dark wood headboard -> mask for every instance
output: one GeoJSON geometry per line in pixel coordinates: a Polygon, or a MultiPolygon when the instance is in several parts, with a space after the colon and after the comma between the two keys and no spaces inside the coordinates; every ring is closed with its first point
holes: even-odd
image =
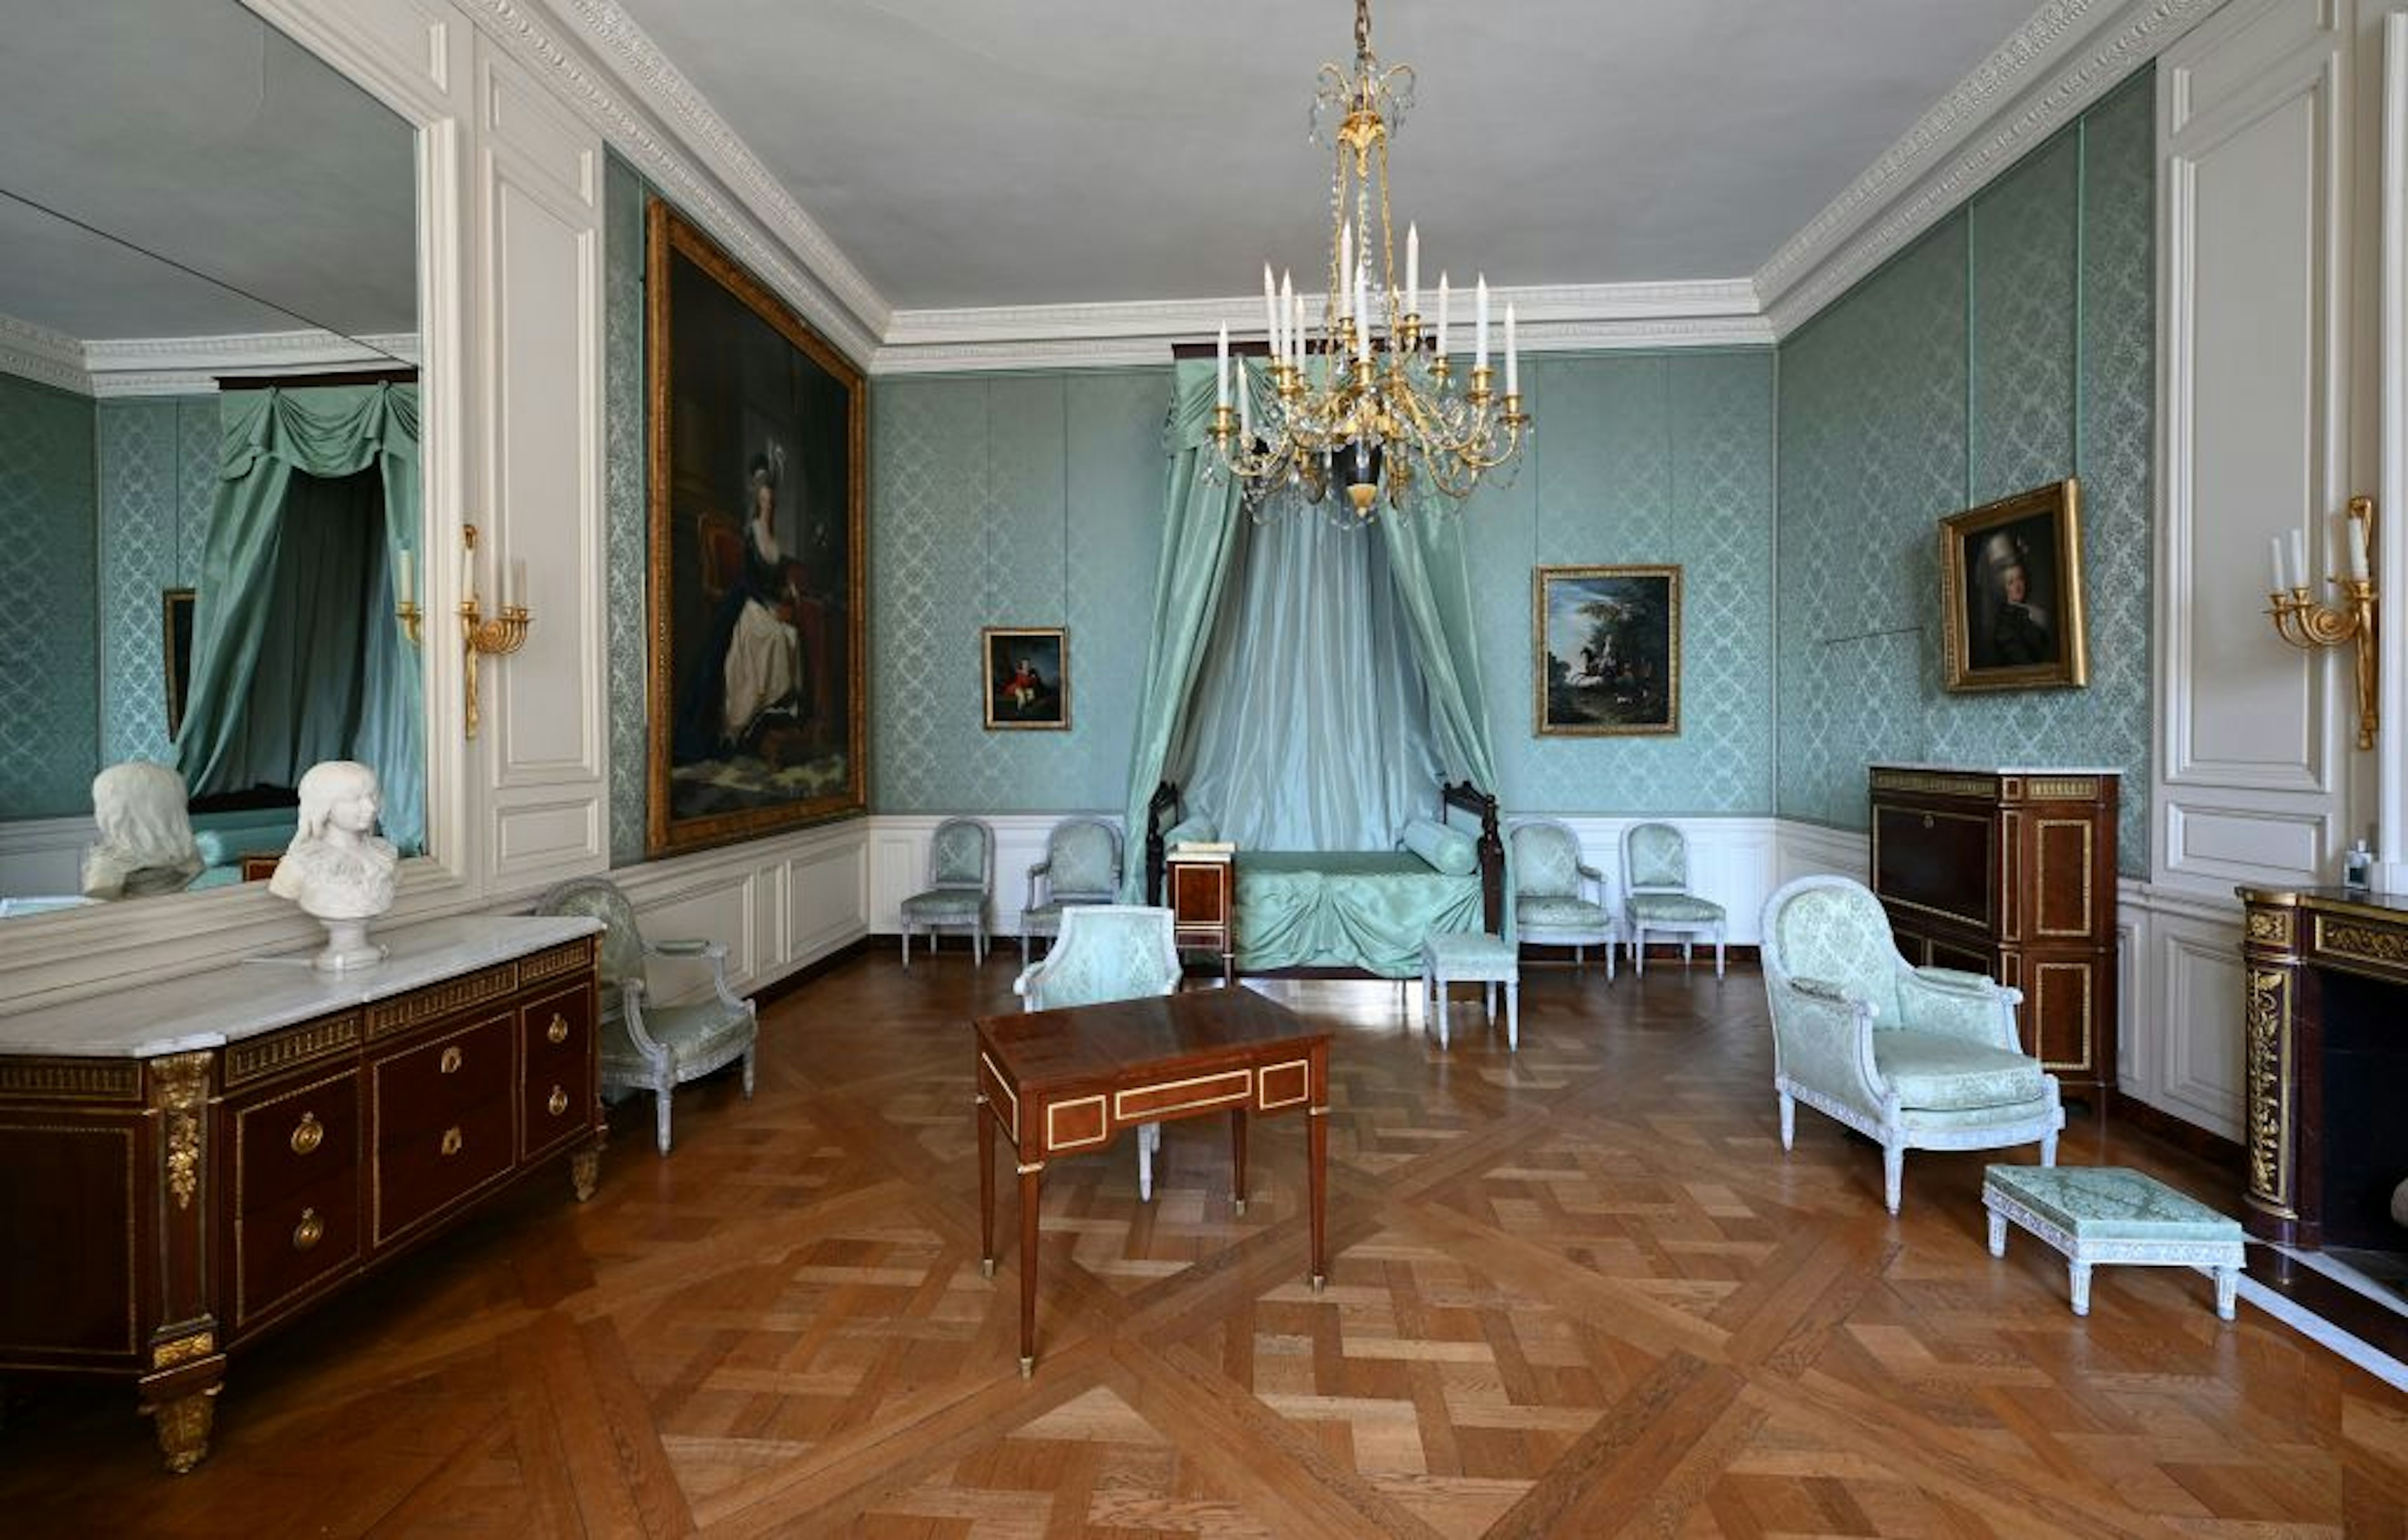
{"type": "MultiPolygon", "coordinates": [[[[1484,928],[1490,934],[1501,934],[1504,910],[1504,853],[1496,798],[1467,781],[1440,788],[1440,819],[1444,822],[1449,807],[1477,816],[1481,825],[1476,846],[1481,873],[1484,928]]],[[[1182,817],[1182,793],[1177,783],[1166,780],[1159,784],[1148,804],[1144,844],[1147,902],[1160,905],[1166,854],[1165,834],[1182,817]]]]}

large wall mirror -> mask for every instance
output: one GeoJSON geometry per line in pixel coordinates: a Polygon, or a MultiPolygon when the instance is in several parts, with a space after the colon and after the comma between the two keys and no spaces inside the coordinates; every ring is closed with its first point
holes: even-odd
{"type": "Polygon", "coordinates": [[[157,903],[259,877],[292,836],[298,773],[320,759],[360,759],[384,781],[387,834],[408,854],[426,854],[425,660],[401,611],[423,588],[424,516],[418,444],[419,178],[412,124],[234,0],[81,0],[17,8],[0,59],[0,912],[17,917],[116,900],[157,903]],[[159,806],[179,776],[186,805],[159,806]],[[111,774],[97,820],[94,782],[111,774]]]}

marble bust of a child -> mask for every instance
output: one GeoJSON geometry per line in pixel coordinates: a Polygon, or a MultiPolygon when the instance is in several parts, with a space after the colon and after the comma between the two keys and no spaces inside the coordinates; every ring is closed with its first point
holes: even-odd
{"type": "Polygon", "coordinates": [[[307,771],[300,780],[298,829],[269,882],[271,892],[295,902],[303,911],[327,923],[331,944],[315,964],[329,971],[380,961],[383,949],[366,943],[365,921],[390,909],[395,895],[396,848],[373,833],[381,807],[374,771],[353,761],[322,762],[307,771]]]}

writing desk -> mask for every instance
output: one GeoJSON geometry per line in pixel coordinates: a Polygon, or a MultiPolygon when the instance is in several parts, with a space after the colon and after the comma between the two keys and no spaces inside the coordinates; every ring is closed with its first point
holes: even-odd
{"type": "Polygon", "coordinates": [[[1226,988],[981,1019],[975,1022],[982,1259],[987,1276],[994,1275],[995,1135],[999,1133],[1016,1150],[1021,1211],[1020,1364],[1024,1376],[1033,1371],[1039,1182],[1049,1158],[1101,1148],[1127,1127],[1227,1111],[1233,1127],[1233,1193],[1241,1212],[1244,1201],[1247,1115],[1301,1109],[1308,1119],[1311,1282],[1317,1290],[1326,1281],[1325,1224],[1328,1037],[1277,1003],[1245,989],[1226,988]]]}

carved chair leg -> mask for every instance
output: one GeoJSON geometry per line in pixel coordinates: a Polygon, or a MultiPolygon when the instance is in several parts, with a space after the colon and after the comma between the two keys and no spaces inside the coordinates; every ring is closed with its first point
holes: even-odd
{"type": "Polygon", "coordinates": [[[1781,1140],[1784,1152],[1794,1148],[1796,1115],[1796,1105],[1794,1097],[1786,1091],[1777,1091],[1779,1107],[1781,1140]]]}
{"type": "Polygon", "coordinates": [[[2054,1167],[2056,1162],[2058,1134],[2053,1131],[2042,1136],[2041,1141],[2042,1165],[2045,1167],[2054,1167]]]}
{"type": "Polygon", "coordinates": [[[671,1113],[672,1085],[663,1084],[654,1087],[656,1119],[656,1142],[659,1154],[664,1158],[671,1152],[671,1113]]]}
{"type": "Polygon", "coordinates": [[[755,1084],[755,1048],[747,1048],[742,1060],[742,1088],[745,1100],[752,1099],[755,1084]]]}
{"type": "Polygon", "coordinates": [[[1885,1144],[1883,1150],[1885,1207],[1891,1215],[1896,1216],[1899,1210],[1901,1197],[1903,1159],[1905,1151],[1902,1146],[1885,1144]]]}

